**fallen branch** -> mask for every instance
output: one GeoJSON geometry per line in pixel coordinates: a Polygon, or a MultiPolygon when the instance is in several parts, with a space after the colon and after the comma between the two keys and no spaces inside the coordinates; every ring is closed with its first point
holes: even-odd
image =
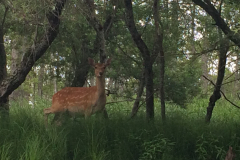
{"type": "MultiPolygon", "coordinates": [[[[240,109],[240,107],[228,99],[225,95],[223,91],[222,92],[220,88],[220,93],[224,96],[225,100],[226,100],[231,104],[239,109],[240,109]]],[[[202,75],[205,79],[209,81],[212,85],[214,85],[215,88],[216,86],[213,81],[209,79],[204,75],[202,75]]]]}

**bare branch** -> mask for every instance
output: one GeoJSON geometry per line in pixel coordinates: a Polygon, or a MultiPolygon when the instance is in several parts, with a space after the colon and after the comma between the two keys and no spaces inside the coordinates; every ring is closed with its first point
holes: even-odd
{"type": "MultiPolygon", "coordinates": [[[[240,107],[228,99],[222,90],[220,88],[220,91],[221,93],[228,102],[239,109],[240,109],[240,107]]],[[[213,81],[209,79],[204,75],[202,75],[205,79],[209,81],[212,85],[214,85],[215,88],[216,86],[213,81]]]]}
{"type": "Polygon", "coordinates": [[[240,70],[240,69],[236,69],[238,70],[235,70],[232,74],[225,78],[225,80],[229,79],[231,77],[240,70]]]}

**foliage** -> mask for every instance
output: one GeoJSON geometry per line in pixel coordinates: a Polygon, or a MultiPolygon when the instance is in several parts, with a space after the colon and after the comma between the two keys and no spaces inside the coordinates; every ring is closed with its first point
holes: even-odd
{"type": "Polygon", "coordinates": [[[153,138],[152,140],[148,141],[145,140],[142,145],[143,149],[142,154],[139,159],[142,160],[146,160],[146,159],[150,160],[165,159],[164,155],[168,154],[171,155],[171,151],[173,145],[174,147],[174,143],[169,141],[168,139],[163,137],[163,135],[157,135],[154,137],[150,137],[153,138]]]}
{"type": "MultiPolygon", "coordinates": [[[[192,99],[200,94],[202,80],[199,80],[202,74],[206,74],[214,80],[214,75],[209,75],[201,72],[202,65],[206,62],[201,62],[199,53],[206,50],[208,59],[208,71],[216,70],[217,57],[217,53],[214,49],[219,41],[219,34],[216,26],[212,25],[214,21],[203,10],[189,1],[186,3],[178,3],[174,1],[160,1],[160,16],[161,26],[163,30],[163,45],[166,63],[165,66],[165,90],[166,100],[170,101],[179,105],[183,106],[192,99]]],[[[61,18],[60,32],[57,38],[41,59],[37,62],[24,83],[22,84],[21,89],[31,95],[30,99],[34,101],[34,96],[39,92],[38,84],[42,79],[42,91],[43,97],[48,98],[52,96],[56,89],[60,89],[66,86],[70,86],[75,73],[78,69],[77,64],[81,64],[87,57],[92,57],[99,60],[99,56],[93,52],[96,34],[95,30],[89,25],[83,13],[84,9],[81,1],[68,1],[61,18]],[[44,68],[44,75],[40,78],[39,73],[40,66],[44,68]]],[[[96,15],[102,25],[110,14],[113,18],[113,22],[106,39],[106,52],[108,56],[113,58],[111,66],[106,75],[112,81],[106,86],[114,93],[116,98],[135,98],[138,88],[139,81],[142,75],[142,71],[144,66],[139,52],[131,37],[125,24],[125,9],[122,1],[95,1],[96,15]]],[[[53,7],[53,1],[37,2],[22,0],[20,1],[3,1],[0,6],[1,7],[0,14],[3,18],[5,6],[9,8],[4,27],[5,35],[5,44],[8,60],[8,71],[11,72],[11,64],[13,61],[11,54],[12,50],[17,49],[20,61],[27,46],[34,44],[34,40],[35,34],[41,34],[45,32],[47,23],[45,15],[49,9],[53,7]]],[[[142,38],[146,43],[151,53],[154,51],[155,31],[154,21],[152,15],[152,8],[153,2],[147,1],[134,1],[133,5],[134,15],[136,26],[142,38]]],[[[235,8],[240,4],[235,1],[224,1],[221,15],[229,21],[233,30],[238,31],[239,14],[235,8]]],[[[154,82],[157,98],[159,85],[159,56],[154,64],[154,82]]],[[[229,63],[228,68],[232,68],[233,64],[238,64],[236,59],[237,51],[236,47],[231,47],[228,60],[233,63],[229,63]]],[[[230,94],[236,94],[236,89],[233,90],[226,86],[226,92],[230,94]]],[[[90,70],[87,78],[88,82],[92,79],[92,70],[90,70]]],[[[235,80],[237,75],[228,80],[235,80]]],[[[227,75],[232,74],[232,71],[227,73],[227,75]]],[[[233,89],[235,84],[231,83],[233,89]]],[[[217,2],[215,7],[219,7],[217,2]]]]}
{"type": "Polygon", "coordinates": [[[128,119],[130,110],[127,109],[132,105],[127,103],[119,104],[112,104],[107,106],[110,116],[110,120],[105,120],[98,116],[93,116],[88,119],[77,118],[76,122],[71,119],[62,127],[50,126],[46,129],[43,123],[43,118],[42,109],[49,105],[49,101],[44,101],[38,100],[34,108],[26,104],[11,103],[11,120],[8,127],[0,124],[0,155],[1,159],[62,159],[66,160],[75,159],[92,159],[99,160],[114,159],[118,160],[127,159],[164,159],[173,160],[222,159],[226,154],[229,145],[233,147],[235,154],[240,155],[239,122],[239,110],[230,106],[227,102],[220,100],[211,124],[207,125],[202,120],[204,115],[206,100],[194,99],[194,103],[188,105],[185,110],[175,105],[167,104],[167,110],[168,120],[163,124],[160,118],[160,108],[156,106],[156,117],[154,123],[150,123],[145,120],[144,114],[140,114],[145,110],[140,110],[139,115],[131,120],[128,119]]]}

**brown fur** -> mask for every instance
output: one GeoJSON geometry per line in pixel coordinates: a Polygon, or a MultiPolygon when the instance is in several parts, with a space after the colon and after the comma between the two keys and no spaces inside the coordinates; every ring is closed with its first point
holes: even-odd
{"type": "MultiPolygon", "coordinates": [[[[55,114],[53,121],[58,120],[59,120],[64,113],[69,113],[70,115],[75,117],[76,114],[85,115],[83,116],[88,117],[97,112],[101,112],[105,110],[106,99],[105,88],[105,70],[108,65],[110,65],[111,59],[108,59],[106,63],[100,64],[102,63],[97,63],[95,64],[93,59],[89,58],[89,64],[93,66],[95,69],[96,82],[96,86],[90,87],[68,87],[64,88],[53,95],[52,100],[52,106],[49,108],[44,109],[45,124],[47,127],[48,121],[48,115],[51,114],[55,114]]],[[[62,122],[58,122],[59,126],[62,122]]]]}
{"type": "Polygon", "coordinates": [[[235,158],[235,154],[234,154],[231,146],[229,146],[229,149],[225,158],[225,160],[233,160],[235,158]]]}

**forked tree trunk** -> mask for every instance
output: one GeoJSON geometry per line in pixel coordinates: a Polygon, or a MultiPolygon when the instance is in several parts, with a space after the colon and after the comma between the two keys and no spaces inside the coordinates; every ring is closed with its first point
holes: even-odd
{"type": "MultiPolygon", "coordinates": [[[[94,0],[85,0],[85,5],[87,9],[87,11],[85,14],[86,17],[90,25],[95,29],[96,33],[96,38],[94,44],[94,52],[95,54],[99,53],[100,57],[100,63],[104,63],[106,59],[105,43],[105,39],[107,36],[109,31],[112,26],[113,18],[111,14],[106,20],[104,24],[102,25],[98,19],[95,12],[94,0]]],[[[108,119],[108,115],[106,110],[104,110],[104,117],[108,119]]],[[[105,79],[104,80],[105,82],[105,79]]]]}
{"type": "Polygon", "coordinates": [[[112,26],[113,20],[113,15],[109,15],[105,21],[104,25],[100,24],[100,22],[95,14],[94,0],[85,0],[82,9],[87,9],[82,13],[85,14],[87,20],[91,26],[95,29],[96,33],[96,35],[94,43],[94,49],[92,50],[90,49],[89,42],[84,41],[82,44],[81,50],[83,55],[80,56],[78,52],[76,50],[74,46],[73,45],[73,49],[78,60],[79,56],[80,58],[81,59],[77,61],[75,65],[76,69],[75,70],[75,75],[71,85],[73,87],[80,87],[84,86],[90,67],[88,64],[88,57],[95,57],[99,52],[100,58],[100,62],[102,63],[104,62],[106,58],[105,47],[105,40],[108,36],[108,34],[112,26]]]}
{"type": "MultiPolygon", "coordinates": [[[[7,107],[8,96],[24,82],[27,75],[30,71],[35,62],[42,56],[51,44],[56,37],[57,36],[60,22],[59,16],[60,16],[66,0],[60,0],[56,2],[56,4],[53,11],[52,9],[47,15],[48,23],[49,21],[49,26],[46,30],[45,34],[40,36],[42,36],[42,37],[36,44],[34,48],[29,48],[25,53],[19,65],[19,66],[10,76],[4,77],[2,73],[0,73],[0,83],[0,108],[7,111],[10,109],[7,107]]],[[[3,36],[2,27],[0,27],[0,60],[2,61],[0,64],[0,72],[4,71],[4,67],[6,67],[6,59],[3,41],[3,36]]]]}
{"type": "Polygon", "coordinates": [[[212,114],[215,104],[216,101],[221,98],[221,94],[220,91],[224,76],[225,72],[226,61],[227,55],[226,57],[229,47],[229,40],[225,39],[223,39],[220,43],[219,54],[218,71],[217,79],[216,84],[215,84],[213,93],[210,98],[209,101],[209,103],[207,109],[207,113],[205,119],[206,122],[209,123],[212,116],[212,114]]]}
{"type": "Polygon", "coordinates": [[[153,119],[154,117],[154,101],[153,82],[153,77],[152,62],[152,58],[150,54],[150,52],[147,46],[143,40],[142,40],[141,36],[137,30],[134,20],[133,10],[132,5],[132,1],[130,0],[124,0],[126,12],[126,16],[125,21],[128,28],[133,39],[133,40],[138,48],[143,58],[144,64],[145,79],[146,85],[146,118],[149,119],[153,119]]]}

